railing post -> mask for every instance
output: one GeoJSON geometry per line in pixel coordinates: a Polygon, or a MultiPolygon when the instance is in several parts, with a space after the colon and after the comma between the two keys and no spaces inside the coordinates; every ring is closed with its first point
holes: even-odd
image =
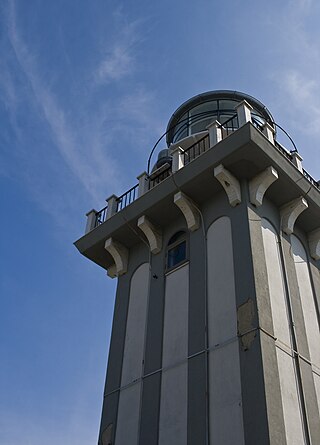
{"type": "Polygon", "coordinates": [[[174,173],[184,167],[184,151],[180,146],[176,146],[171,152],[172,158],[172,172],[174,173]]]}
{"type": "Polygon", "coordinates": [[[143,171],[137,178],[139,182],[138,189],[138,197],[139,197],[145,194],[149,189],[149,178],[147,172],[143,171]]]}
{"type": "Polygon", "coordinates": [[[297,167],[299,171],[303,173],[303,168],[302,163],[303,159],[299,153],[297,152],[293,152],[291,153],[292,159],[293,164],[297,167]]]}
{"type": "Polygon", "coordinates": [[[108,219],[112,216],[117,212],[117,207],[118,203],[117,201],[118,197],[117,196],[113,194],[108,198],[106,200],[108,204],[106,219],[108,219]]]}
{"type": "Polygon", "coordinates": [[[235,108],[237,112],[238,118],[238,122],[239,128],[244,125],[248,122],[251,122],[251,110],[254,108],[245,100],[244,100],[238,104],[235,108]]]}
{"type": "Polygon", "coordinates": [[[222,130],[220,122],[219,122],[216,120],[212,122],[205,128],[209,131],[209,147],[211,147],[215,145],[222,140],[222,130]]]}
{"type": "Polygon", "coordinates": [[[275,131],[273,127],[267,122],[266,122],[263,127],[262,133],[263,131],[263,133],[272,144],[274,145],[274,135],[275,131]]]}
{"type": "Polygon", "coordinates": [[[85,235],[86,234],[95,228],[96,221],[97,215],[97,211],[94,209],[93,209],[86,213],[87,219],[85,231],[85,235]]]}

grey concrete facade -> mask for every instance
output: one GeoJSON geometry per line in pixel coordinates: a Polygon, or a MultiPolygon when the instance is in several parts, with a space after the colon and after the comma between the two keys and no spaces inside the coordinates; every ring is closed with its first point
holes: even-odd
{"type": "Polygon", "coordinates": [[[318,445],[320,441],[320,261],[311,258],[307,235],[320,226],[320,191],[309,184],[304,175],[251,124],[247,123],[235,132],[139,198],[124,210],[125,221],[118,212],[104,223],[81,238],[76,244],[82,253],[106,269],[112,265],[112,256],[102,248],[105,240],[111,237],[129,250],[128,271],[117,278],[118,282],[100,433],[99,445],[107,444],[102,434],[112,425],[111,444],[154,445],[235,445],[318,445]],[[135,228],[141,215],[145,215],[161,229],[162,249],[158,254],[151,254],[144,236],[128,228],[128,224],[135,228]],[[250,181],[270,166],[277,170],[279,177],[267,190],[260,207],[250,202],[250,181]],[[179,230],[186,233],[187,255],[184,263],[171,270],[166,267],[168,242],[179,230]],[[306,197],[309,207],[298,217],[292,236],[284,233],[282,210],[284,205],[301,196],[306,197]],[[214,168],[221,164],[238,180],[241,201],[233,206],[228,195],[214,176],[214,168]],[[188,222],[174,203],[173,195],[181,191],[193,202],[200,221],[199,229],[188,230],[188,222]],[[144,268],[141,277],[136,273],[144,268]]]}

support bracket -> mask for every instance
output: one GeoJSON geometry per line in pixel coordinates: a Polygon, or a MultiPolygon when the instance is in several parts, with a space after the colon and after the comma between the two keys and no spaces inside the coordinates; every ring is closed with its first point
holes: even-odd
{"type": "Polygon", "coordinates": [[[241,187],[239,182],[237,178],[232,175],[222,164],[221,164],[214,168],[214,176],[220,183],[223,187],[228,197],[229,202],[232,207],[236,206],[237,204],[241,203],[241,187]]]}
{"type": "Polygon", "coordinates": [[[138,219],[137,225],[142,232],[143,232],[147,239],[149,243],[150,249],[153,254],[156,254],[160,252],[162,248],[162,236],[161,229],[150,222],[150,220],[144,215],[138,219]]]}
{"type": "Polygon", "coordinates": [[[107,275],[111,278],[116,278],[117,276],[116,268],[115,264],[111,265],[107,270],[107,275]]]}
{"type": "Polygon", "coordinates": [[[196,207],[192,200],[188,197],[182,192],[179,192],[174,195],[174,202],[179,208],[183,214],[186,220],[188,229],[191,231],[194,231],[198,229],[200,225],[200,217],[199,212],[196,207]]]}
{"type": "Polygon", "coordinates": [[[249,184],[250,202],[257,207],[262,205],[264,195],[266,191],[270,186],[274,182],[278,179],[278,174],[276,170],[270,165],[268,168],[256,176],[251,180],[249,184]]]}
{"type": "Polygon", "coordinates": [[[311,257],[316,260],[320,260],[320,228],[318,228],[308,234],[308,240],[310,252],[311,257]]]}
{"type": "Polygon", "coordinates": [[[284,232],[288,235],[292,234],[294,229],[294,225],[299,215],[308,208],[308,204],[305,198],[301,197],[295,199],[284,205],[280,210],[281,220],[282,222],[281,227],[284,232]]]}
{"type": "Polygon", "coordinates": [[[105,243],[105,248],[110,254],[113,257],[115,265],[114,267],[109,268],[108,272],[109,276],[118,276],[122,275],[127,272],[128,258],[128,249],[120,243],[112,238],[108,238],[105,243]]]}

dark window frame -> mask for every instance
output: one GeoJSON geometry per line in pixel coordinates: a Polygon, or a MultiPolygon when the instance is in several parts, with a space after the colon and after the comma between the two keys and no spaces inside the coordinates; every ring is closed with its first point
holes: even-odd
{"type": "MultiPolygon", "coordinates": [[[[165,259],[165,269],[167,273],[177,268],[185,263],[189,261],[189,246],[187,234],[186,232],[181,230],[176,232],[170,239],[167,245],[165,259]],[[184,244],[184,250],[182,259],[169,265],[169,258],[170,260],[169,253],[176,249],[184,244]]],[[[179,255],[179,253],[176,254],[179,255]]]]}

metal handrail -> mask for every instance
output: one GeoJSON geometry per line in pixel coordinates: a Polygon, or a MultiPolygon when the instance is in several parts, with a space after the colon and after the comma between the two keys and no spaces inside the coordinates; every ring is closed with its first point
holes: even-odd
{"type": "Polygon", "coordinates": [[[307,171],[303,169],[303,173],[307,180],[312,184],[319,189],[320,189],[320,181],[316,181],[307,171]]]}
{"type": "Polygon", "coordinates": [[[275,147],[290,161],[292,162],[292,156],[290,152],[277,141],[275,139],[274,143],[275,147]]]}
{"type": "Polygon", "coordinates": [[[161,167],[153,173],[149,176],[149,189],[151,189],[167,178],[172,174],[171,164],[167,163],[161,167]]]}
{"type": "MultiPolygon", "coordinates": [[[[200,139],[185,150],[183,154],[184,158],[184,165],[186,165],[208,150],[210,143],[209,134],[207,134],[202,138],[200,139]]],[[[138,196],[138,190],[139,184],[137,184],[117,198],[117,207],[116,212],[119,212],[136,200],[138,196]]],[[[148,176],[149,184],[149,190],[160,183],[172,174],[171,164],[168,163],[159,168],[159,172],[156,171],[148,176]]],[[[222,132],[222,138],[224,138],[239,128],[238,121],[238,115],[235,114],[222,124],[218,125],[222,132]]],[[[295,144],[285,130],[277,124],[273,122],[274,126],[275,125],[285,132],[293,144],[295,150],[289,151],[276,140],[274,140],[274,145],[278,151],[284,155],[289,161],[293,163],[293,158],[292,153],[297,151],[295,144]]],[[[106,221],[108,205],[105,206],[105,207],[96,213],[95,227],[97,227],[106,221]]],[[[305,178],[314,186],[320,191],[320,181],[315,180],[304,168],[302,171],[305,178]]],[[[263,129],[259,122],[253,119],[252,122],[256,128],[262,131],[263,129]]],[[[149,161],[150,163],[151,156],[150,155],[149,161]]]]}
{"type": "Polygon", "coordinates": [[[106,221],[108,205],[107,204],[104,208],[97,212],[96,211],[96,216],[95,223],[94,227],[98,227],[100,225],[104,222],[106,221]]]}
{"type": "Polygon", "coordinates": [[[122,195],[121,196],[117,198],[117,212],[123,209],[133,202],[137,197],[137,193],[139,184],[137,184],[131,188],[122,195]]]}
{"type": "Polygon", "coordinates": [[[189,163],[195,159],[201,154],[208,150],[210,143],[209,138],[209,134],[206,134],[205,136],[197,141],[189,147],[185,149],[183,154],[184,158],[184,165],[185,165],[189,163]]]}
{"type": "Polygon", "coordinates": [[[219,123],[221,124],[217,127],[221,129],[221,135],[222,139],[223,139],[231,134],[239,128],[239,122],[237,113],[233,115],[223,123],[219,123]]]}

